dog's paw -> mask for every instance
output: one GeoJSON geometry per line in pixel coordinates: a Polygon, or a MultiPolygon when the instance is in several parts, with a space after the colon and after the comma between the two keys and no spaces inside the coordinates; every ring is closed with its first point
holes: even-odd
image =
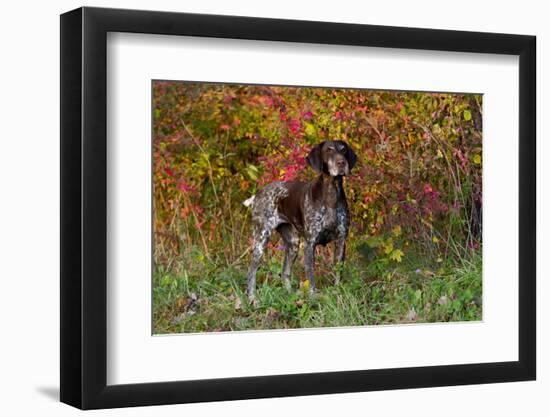
{"type": "Polygon", "coordinates": [[[259,302],[254,296],[248,298],[249,305],[253,308],[257,308],[259,306],[259,302]]]}
{"type": "Polygon", "coordinates": [[[293,291],[292,290],[292,288],[290,280],[284,280],[283,284],[285,289],[289,292],[293,291]]]}

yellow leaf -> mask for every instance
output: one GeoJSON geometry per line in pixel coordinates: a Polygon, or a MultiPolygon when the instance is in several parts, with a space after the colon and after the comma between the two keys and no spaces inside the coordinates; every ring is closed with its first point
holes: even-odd
{"type": "Polygon", "coordinates": [[[393,251],[393,242],[390,238],[384,245],[384,252],[387,256],[388,255],[393,251]]]}
{"type": "Polygon", "coordinates": [[[389,256],[389,258],[398,262],[401,262],[402,260],[402,256],[405,254],[399,249],[394,249],[389,256]]]}
{"type": "Polygon", "coordinates": [[[395,226],[392,230],[392,234],[395,236],[399,236],[400,235],[402,230],[400,225],[395,226]]]}
{"type": "Polygon", "coordinates": [[[306,135],[310,136],[314,136],[316,134],[316,130],[314,125],[310,123],[306,123],[305,126],[305,131],[306,135]]]}
{"type": "Polygon", "coordinates": [[[438,243],[439,241],[439,240],[435,235],[434,237],[433,235],[432,240],[434,243],[438,243]]]}
{"type": "Polygon", "coordinates": [[[481,160],[481,155],[477,154],[475,154],[473,158],[473,162],[478,165],[481,164],[482,158],[481,160]]]}

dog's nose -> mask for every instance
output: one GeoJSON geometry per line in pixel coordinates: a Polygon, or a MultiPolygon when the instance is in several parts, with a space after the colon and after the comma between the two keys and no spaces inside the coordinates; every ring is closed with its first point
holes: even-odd
{"type": "Polygon", "coordinates": [[[346,167],[345,166],[346,161],[342,159],[343,160],[338,160],[336,163],[337,167],[342,168],[346,167]]]}

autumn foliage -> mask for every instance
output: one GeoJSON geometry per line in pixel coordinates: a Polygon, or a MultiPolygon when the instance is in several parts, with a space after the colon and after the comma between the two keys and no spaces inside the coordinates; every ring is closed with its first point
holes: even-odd
{"type": "Polygon", "coordinates": [[[306,88],[154,81],[153,89],[154,261],[161,268],[180,268],[179,260],[191,251],[196,251],[215,264],[224,265],[246,264],[249,244],[248,209],[241,204],[262,186],[273,181],[311,178],[315,173],[306,165],[305,157],[314,145],[328,138],[345,140],[359,157],[358,164],[346,181],[346,192],[352,215],[352,222],[348,247],[399,262],[411,252],[432,258],[443,259],[477,249],[481,241],[482,171],[482,99],[481,95],[323,88],[306,88]]]}

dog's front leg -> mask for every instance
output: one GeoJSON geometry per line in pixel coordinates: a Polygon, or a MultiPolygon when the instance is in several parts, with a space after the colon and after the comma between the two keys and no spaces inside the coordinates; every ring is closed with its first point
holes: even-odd
{"type": "Polygon", "coordinates": [[[334,257],[335,277],[335,282],[336,286],[340,282],[342,273],[342,266],[345,259],[345,238],[342,238],[335,241],[334,252],[334,257]]]}
{"type": "Polygon", "coordinates": [[[315,292],[314,267],[315,243],[314,241],[306,241],[304,251],[304,265],[306,278],[309,282],[309,286],[310,292],[315,292]]]}

